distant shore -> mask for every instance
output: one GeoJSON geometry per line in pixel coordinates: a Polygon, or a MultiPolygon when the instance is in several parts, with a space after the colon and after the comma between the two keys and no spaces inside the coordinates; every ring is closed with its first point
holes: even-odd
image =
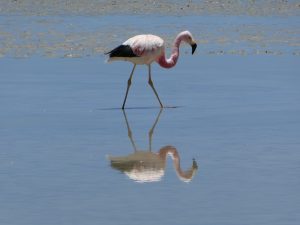
{"type": "MultiPolygon", "coordinates": [[[[226,1],[129,1],[114,1],[78,0],[66,1],[16,0],[14,1],[0,1],[0,57],[25,58],[36,56],[55,58],[72,58],[96,56],[103,56],[103,53],[116,45],[121,43],[131,36],[142,33],[153,33],[163,37],[168,48],[172,47],[172,42],[177,33],[183,30],[190,30],[199,44],[199,49],[195,54],[211,55],[285,55],[300,56],[300,1],[276,1],[272,0],[260,1],[240,1],[236,0],[226,1]]],[[[184,47],[182,53],[186,52],[184,47]]]]}
{"type": "Polygon", "coordinates": [[[284,1],[280,0],[238,0],[218,1],[214,0],[196,1],[191,0],[181,1],[177,0],[171,1],[163,1],[151,0],[137,1],[129,0],[125,1],[121,0],[65,0],[58,1],[54,0],[49,0],[45,1],[41,0],[12,0],[10,1],[0,1],[0,14],[27,15],[85,15],[85,16],[125,14],[146,15],[154,14],[167,15],[174,15],[178,16],[183,15],[239,15],[262,16],[274,16],[279,15],[283,16],[294,15],[300,15],[300,5],[299,1],[295,0],[284,1]]]}

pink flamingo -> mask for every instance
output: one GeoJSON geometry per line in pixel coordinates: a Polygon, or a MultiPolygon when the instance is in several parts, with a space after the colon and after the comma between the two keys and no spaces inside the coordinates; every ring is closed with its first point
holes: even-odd
{"type": "Polygon", "coordinates": [[[127,83],[127,88],[125,96],[122,107],[124,109],[127,97],[131,84],[132,77],[137,64],[143,65],[144,64],[148,65],[148,69],[149,75],[148,83],[151,87],[155,94],[159,102],[161,108],[163,108],[163,105],[160,99],[152,81],[151,76],[151,63],[155,61],[161,66],[165,68],[170,68],[175,66],[177,62],[179,55],[179,46],[182,41],[187,43],[191,45],[192,49],[192,54],[196,51],[197,45],[192,35],[189,31],[184,31],[179,33],[175,39],[173,45],[172,53],[170,58],[166,59],[165,52],[165,47],[164,40],[157,36],[149,34],[145,35],[139,35],[132,37],[126,41],[121,45],[110,51],[106,53],[109,57],[108,62],[113,61],[119,60],[128,61],[134,63],[133,68],[127,83]]]}

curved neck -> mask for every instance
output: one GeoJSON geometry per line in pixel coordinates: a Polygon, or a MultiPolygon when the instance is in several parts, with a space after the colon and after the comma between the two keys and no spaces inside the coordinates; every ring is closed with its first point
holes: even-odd
{"type": "Polygon", "coordinates": [[[179,57],[179,47],[182,40],[182,39],[181,35],[178,35],[175,39],[173,45],[172,52],[171,56],[167,59],[166,60],[165,52],[159,57],[157,61],[159,64],[161,66],[165,68],[170,68],[175,66],[179,57]]]}
{"type": "Polygon", "coordinates": [[[191,181],[194,175],[198,168],[197,164],[195,160],[193,160],[193,163],[190,169],[183,171],[182,170],[180,166],[180,158],[178,153],[175,147],[171,146],[166,146],[162,148],[161,148],[159,152],[160,157],[164,159],[164,162],[166,162],[167,155],[171,155],[173,162],[174,167],[176,171],[178,177],[183,181],[187,182],[191,181]]]}

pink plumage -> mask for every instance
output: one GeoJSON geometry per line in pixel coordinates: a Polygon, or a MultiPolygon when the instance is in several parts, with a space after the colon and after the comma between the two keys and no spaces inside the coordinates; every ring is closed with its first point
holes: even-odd
{"type": "Polygon", "coordinates": [[[145,64],[148,65],[149,74],[149,78],[148,82],[155,94],[160,104],[160,108],[164,108],[155,89],[151,77],[151,63],[155,61],[161,66],[165,68],[170,68],[175,66],[177,62],[179,55],[179,47],[182,41],[183,41],[191,45],[193,54],[197,46],[192,35],[189,31],[183,31],[177,35],[174,41],[171,56],[167,59],[165,55],[165,47],[164,40],[157,36],[149,34],[139,35],[130,38],[121,45],[107,53],[109,56],[108,62],[113,61],[119,61],[119,60],[132,62],[134,65],[131,73],[129,78],[126,92],[125,97],[123,104],[122,109],[124,109],[132,78],[135,68],[137,64],[141,65],[145,64]]]}

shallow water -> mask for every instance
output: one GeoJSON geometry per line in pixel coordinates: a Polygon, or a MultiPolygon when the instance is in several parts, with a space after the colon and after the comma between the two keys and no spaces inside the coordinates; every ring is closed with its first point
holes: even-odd
{"type": "Polygon", "coordinates": [[[65,225],[94,224],[184,224],[188,225],[211,224],[232,224],[295,225],[299,223],[300,122],[299,15],[299,1],[160,1],[93,1],[36,1],[0,1],[0,224],[10,225],[61,224],[65,225]],[[191,56],[189,46],[183,46],[178,64],[172,70],[165,70],[156,65],[152,68],[154,84],[166,109],[160,110],[159,105],[151,89],[147,84],[147,69],[141,66],[136,69],[125,112],[121,108],[131,65],[124,63],[106,64],[102,53],[121,43],[134,34],[151,33],[161,35],[166,41],[168,52],[174,37],[179,31],[188,29],[193,33],[198,44],[196,54],[191,56]]]}
{"type": "MultiPolygon", "coordinates": [[[[194,158],[199,168],[189,182],[182,181],[176,173],[172,164],[172,157],[167,157],[165,173],[153,182],[138,182],[119,170],[111,167],[109,156],[126,156],[135,152],[128,134],[128,127],[121,106],[131,65],[125,63],[103,64],[104,58],[96,57],[74,59],[49,59],[33,57],[20,60],[5,58],[0,61],[1,72],[0,83],[0,116],[1,120],[0,133],[1,150],[0,155],[0,224],[12,225],[21,224],[229,224],[280,224],[297,225],[300,218],[299,210],[300,112],[300,84],[298,58],[290,55],[280,56],[194,56],[183,54],[175,69],[163,70],[157,66],[153,66],[153,81],[164,104],[170,107],[162,111],[153,130],[151,149],[154,154],[167,145],[174,145],[179,155],[182,170],[190,169],[194,158]]],[[[137,149],[149,153],[149,132],[155,123],[160,111],[154,95],[147,85],[147,69],[139,66],[133,79],[125,113],[132,135],[132,139],[137,149]]]]}

